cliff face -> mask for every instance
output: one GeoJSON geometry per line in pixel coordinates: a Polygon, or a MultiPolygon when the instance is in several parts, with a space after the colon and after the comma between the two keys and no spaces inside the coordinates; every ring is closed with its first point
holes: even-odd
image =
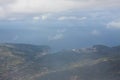
{"type": "Polygon", "coordinates": [[[40,46],[25,44],[1,44],[0,47],[0,80],[120,80],[120,48],[119,46],[115,47],[109,47],[101,45],[97,45],[90,48],[75,49],[58,52],[53,54],[49,54],[49,52],[50,48],[47,46],[40,46]]]}

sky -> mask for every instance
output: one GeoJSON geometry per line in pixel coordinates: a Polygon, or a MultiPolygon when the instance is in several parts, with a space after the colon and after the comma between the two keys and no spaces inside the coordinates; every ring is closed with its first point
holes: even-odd
{"type": "Polygon", "coordinates": [[[0,0],[0,43],[24,43],[42,45],[48,45],[57,50],[66,49],[78,48],[91,46],[97,44],[102,44],[111,46],[120,45],[120,36],[119,38],[120,32],[120,0],[0,0]]]}

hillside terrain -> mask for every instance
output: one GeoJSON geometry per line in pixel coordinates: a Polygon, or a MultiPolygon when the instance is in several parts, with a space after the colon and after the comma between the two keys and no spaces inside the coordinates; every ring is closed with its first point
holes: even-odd
{"type": "Polygon", "coordinates": [[[0,44],[0,80],[120,80],[120,46],[112,47],[110,47],[102,45],[94,45],[93,47],[87,48],[75,49],[69,50],[65,50],[55,53],[50,54],[50,47],[46,46],[42,46],[26,44],[10,44],[6,43],[8,44],[0,44]]]}

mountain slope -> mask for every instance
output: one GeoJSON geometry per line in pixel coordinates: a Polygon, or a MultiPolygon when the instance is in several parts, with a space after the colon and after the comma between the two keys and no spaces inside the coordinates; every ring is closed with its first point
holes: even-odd
{"type": "Polygon", "coordinates": [[[27,70],[30,68],[26,68],[29,66],[33,64],[34,60],[47,54],[50,49],[48,46],[38,46],[26,44],[1,44],[0,47],[0,80],[12,80],[12,77],[16,74],[21,74],[20,71],[24,71],[25,69],[27,70]]]}
{"type": "Polygon", "coordinates": [[[38,46],[26,44],[1,44],[0,47],[0,80],[120,80],[120,48],[119,46],[115,47],[109,47],[102,45],[96,45],[92,47],[88,48],[76,49],[61,51],[53,54],[49,54],[49,50],[51,49],[47,46],[38,46]]]}

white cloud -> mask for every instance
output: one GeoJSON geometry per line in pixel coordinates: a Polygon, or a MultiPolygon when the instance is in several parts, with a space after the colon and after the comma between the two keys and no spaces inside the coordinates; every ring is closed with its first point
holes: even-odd
{"type": "Polygon", "coordinates": [[[36,20],[34,21],[39,20],[40,20],[40,17],[36,16],[32,18],[34,19],[32,20],[36,20]]]}
{"type": "Polygon", "coordinates": [[[64,28],[65,29],[59,29],[55,32],[58,32],[54,35],[48,37],[48,40],[51,41],[56,40],[60,40],[64,38],[65,36],[65,32],[68,31],[64,28]]]}
{"type": "Polygon", "coordinates": [[[107,28],[113,28],[120,29],[120,21],[113,21],[107,24],[107,28]]]}
{"type": "Polygon", "coordinates": [[[63,20],[84,20],[88,18],[86,17],[82,17],[70,16],[61,16],[63,17],[60,17],[57,19],[62,21],[63,20]]]}
{"type": "MultiPolygon", "coordinates": [[[[118,7],[119,9],[120,5],[120,0],[0,0],[0,17],[3,16],[9,16],[17,14],[18,15],[27,15],[28,17],[28,14],[33,15],[38,14],[53,13],[65,11],[73,9],[73,10],[76,9],[80,10],[83,9],[101,9],[118,7]]],[[[71,17],[70,19],[75,19],[75,17],[71,17]]],[[[43,19],[46,19],[45,15],[44,17],[43,15],[43,19]]]]}
{"type": "Polygon", "coordinates": [[[63,33],[67,31],[68,30],[64,29],[59,30],[58,28],[57,32],[59,33],[63,33]]]}
{"type": "Polygon", "coordinates": [[[19,36],[17,34],[14,38],[13,36],[13,41],[14,41],[18,40],[19,36]]]}
{"type": "Polygon", "coordinates": [[[33,17],[34,22],[35,21],[44,20],[48,19],[48,15],[40,15],[42,16],[37,16],[33,17]]]}
{"type": "Polygon", "coordinates": [[[16,13],[44,13],[53,12],[57,12],[67,10],[72,8],[75,7],[76,2],[68,0],[14,0],[16,1],[8,5],[9,9],[10,7],[11,12],[16,13]]]}
{"type": "Polygon", "coordinates": [[[49,17],[47,15],[43,15],[41,16],[42,20],[45,20],[49,17]]]}
{"type": "Polygon", "coordinates": [[[64,35],[60,33],[58,34],[57,34],[53,36],[49,36],[48,39],[48,40],[52,41],[50,40],[59,40],[64,38],[64,35]]]}
{"type": "Polygon", "coordinates": [[[11,18],[8,18],[9,21],[13,21],[17,20],[17,18],[13,18],[15,17],[11,18]]]}
{"type": "Polygon", "coordinates": [[[3,8],[1,6],[0,8],[0,18],[5,18],[6,17],[6,13],[5,13],[3,8]]]}
{"type": "Polygon", "coordinates": [[[92,35],[97,35],[95,36],[100,35],[100,32],[98,30],[94,30],[90,33],[92,33],[92,35]]]}
{"type": "Polygon", "coordinates": [[[86,20],[88,18],[86,17],[83,17],[79,18],[79,20],[86,20]]]}
{"type": "Polygon", "coordinates": [[[59,17],[58,20],[75,20],[76,18],[77,17],[69,16],[71,17],[61,16],[63,17],[59,17]]]}

